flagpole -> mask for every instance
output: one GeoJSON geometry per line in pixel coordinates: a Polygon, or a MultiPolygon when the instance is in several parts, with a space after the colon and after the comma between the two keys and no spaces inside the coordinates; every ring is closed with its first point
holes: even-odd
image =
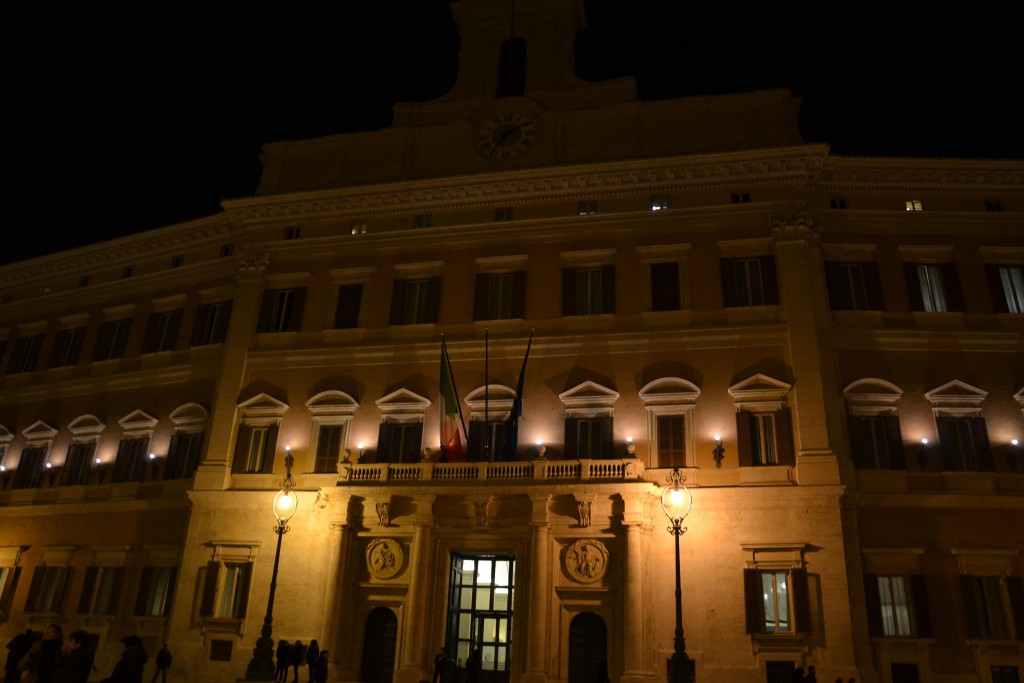
{"type": "Polygon", "coordinates": [[[510,447],[514,450],[518,443],[518,420],[521,415],[524,387],[525,371],[532,343],[533,329],[531,329],[530,335],[521,370],[512,409],[509,415],[504,444],[502,450],[503,459],[514,459],[516,453],[508,454],[510,447]],[[514,433],[516,436],[516,445],[511,443],[514,433]]]}
{"type": "Polygon", "coordinates": [[[455,382],[454,374],[451,369],[450,359],[448,356],[444,335],[441,334],[442,348],[450,379],[452,383],[452,387],[455,394],[455,401],[463,431],[468,441],[468,430],[466,430],[465,423],[461,406],[461,401],[457,398],[459,396],[455,382]]]}
{"type": "Polygon", "coordinates": [[[489,345],[489,330],[485,327],[485,367],[484,378],[485,400],[485,414],[483,434],[484,434],[484,461],[491,461],[490,445],[491,437],[489,421],[489,402],[488,379],[489,345]]]}

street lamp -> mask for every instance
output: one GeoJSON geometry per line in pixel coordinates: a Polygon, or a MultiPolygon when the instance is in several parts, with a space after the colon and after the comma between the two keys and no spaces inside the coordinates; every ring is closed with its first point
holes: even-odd
{"type": "Polygon", "coordinates": [[[266,613],[261,633],[253,652],[253,657],[248,664],[246,676],[246,680],[270,681],[275,679],[276,668],[274,660],[274,642],[272,636],[272,617],[282,540],[283,535],[289,530],[287,523],[293,515],[297,506],[297,495],[294,490],[295,483],[291,474],[294,459],[289,450],[285,458],[286,474],[281,490],[275,495],[273,502],[273,512],[278,523],[273,529],[278,536],[266,613]]]}
{"type": "Polygon", "coordinates": [[[692,506],[692,496],[688,488],[683,485],[686,479],[678,469],[673,469],[667,480],[668,486],[663,490],[661,500],[663,509],[671,524],[667,529],[675,538],[675,631],[673,655],[667,660],[668,683],[693,683],[695,679],[695,663],[686,655],[684,633],[682,623],[680,566],[680,537],[688,530],[682,525],[692,506]]]}

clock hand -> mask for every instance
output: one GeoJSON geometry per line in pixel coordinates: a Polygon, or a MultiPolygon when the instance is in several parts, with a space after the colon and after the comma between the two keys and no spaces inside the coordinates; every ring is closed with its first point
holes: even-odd
{"type": "Polygon", "coordinates": [[[519,124],[509,129],[501,135],[497,141],[499,145],[502,143],[514,133],[520,130],[523,126],[523,124],[519,124]]]}

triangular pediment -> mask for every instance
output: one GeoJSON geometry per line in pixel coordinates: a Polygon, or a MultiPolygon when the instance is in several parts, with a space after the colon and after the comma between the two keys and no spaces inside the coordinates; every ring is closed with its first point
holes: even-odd
{"type": "Polygon", "coordinates": [[[679,377],[664,377],[652,381],[639,390],[639,395],[646,405],[658,405],[694,403],[701,393],[699,388],[693,383],[679,377]]]}
{"type": "Polygon", "coordinates": [[[49,440],[53,438],[58,431],[42,421],[37,421],[32,424],[23,430],[22,434],[30,441],[49,440]]]}
{"type": "Polygon", "coordinates": [[[610,405],[619,398],[620,394],[613,390],[588,380],[560,394],[559,398],[567,407],[575,405],[610,405]]]}
{"type": "Polygon", "coordinates": [[[265,393],[261,393],[237,405],[239,409],[246,417],[279,417],[290,407],[285,403],[265,393]]]}
{"type": "Polygon", "coordinates": [[[158,421],[157,419],[140,410],[135,410],[119,420],[119,424],[124,431],[152,430],[157,425],[158,421]]]}
{"type": "Polygon", "coordinates": [[[326,390],[314,396],[305,403],[312,415],[352,415],[359,406],[358,402],[347,393],[337,390],[326,390]]]}
{"type": "Polygon", "coordinates": [[[792,385],[759,373],[734,385],[728,389],[729,394],[738,402],[765,401],[780,401],[786,397],[792,385]]]}
{"type": "Polygon", "coordinates": [[[0,424],[0,445],[9,444],[13,439],[14,435],[4,426],[0,424]]]}
{"type": "Polygon", "coordinates": [[[414,413],[423,414],[431,402],[427,399],[409,390],[401,388],[379,399],[375,403],[384,415],[393,415],[414,413]]]}
{"type": "Polygon", "coordinates": [[[95,416],[91,414],[86,414],[78,417],[71,421],[68,428],[76,440],[86,439],[99,436],[106,427],[105,423],[95,416]]]}
{"type": "Polygon", "coordinates": [[[950,406],[955,407],[979,406],[989,394],[978,388],[958,380],[954,380],[925,393],[925,397],[936,407],[950,406]]]}

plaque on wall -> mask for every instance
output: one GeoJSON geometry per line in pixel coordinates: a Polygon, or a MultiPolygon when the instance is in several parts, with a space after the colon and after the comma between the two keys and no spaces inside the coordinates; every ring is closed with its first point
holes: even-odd
{"type": "Polygon", "coordinates": [[[565,557],[565,567],[570,576],[579,583],[593,583],[603,578],[607,570],[609,555],[607,548],[601,541],[589,539],[580,539],[567,547],[565,557]]]}
{"type": "Polygon", "coordinates": [[[394,577],[402,569],[403,559],[403,552],[400,545],[395,539],[389,538],[373,539],[368,545],[366,551],[367,567],[372,576],[382,579],[388,579],[394,577]]]}

